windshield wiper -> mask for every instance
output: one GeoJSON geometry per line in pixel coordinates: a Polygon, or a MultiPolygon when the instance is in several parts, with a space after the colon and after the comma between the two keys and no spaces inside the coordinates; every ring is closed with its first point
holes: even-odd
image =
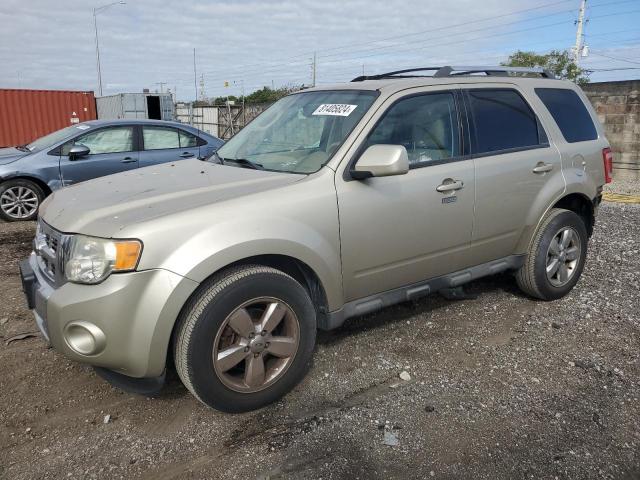
{"type": "Polygon", "coordinates": [[[25,144],[21,145],[14,147],[18,150],[25,152],[30,152],[30,149],[26,147],[28,146],[25,144]]]}
{"type": "Polygon", "coordinates": [[[231,162],[239,164],[243,167],[250,168],[258,170],[265,170],[262,164],[255,162],[242,158],[224,158],[218,156],[222,163],[222,164],[226,164],[227,162],[231,162]]]}

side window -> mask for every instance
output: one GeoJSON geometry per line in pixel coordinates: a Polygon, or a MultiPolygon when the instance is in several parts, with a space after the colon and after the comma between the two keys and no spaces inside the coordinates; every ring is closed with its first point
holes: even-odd
{"type": "Polygon", "coordinates": [[[143,136],[144,150],[173,149],[180,148],[180,143],[178,130],[170,128],[145,126],[143,128],[143,136]]]}
{"type": "Polygon", "coordinates": [[[479,89],[468,91],[468,95],[471,112],[475,127],[476,141],[475,153],[484,153],[510,149],[535,146],[540,144],[537,119],[534,113],[518,92],[510,89],[479,89]]]}
{"type": "Polygon", "coordinates": [[[189,148],[198,146],[198,141],[197,137],[189,133],[179,129],[179,140],[180,148],[189,148]]]}
{"type": "Polygon", "coordinates": [[[64,145],[62,149],[62,155],[68,155],[69,150],[74,143],[84,145],[90,149],[90,155],[101,154],[125,152],[133,151],[133,127],[115,127],[111,128],[106,128],[94,131],[80,136],[73,141],[64,145]]]}
{"type": "Polygon", "coordinates": [[[456,106],[453,93],[447,92],[413,96],[397,102],[390,108],[368,137],[366,147],[377,144],[384,144],[403,145],[407,149],[410,164],[450,159],[460,155],[459,131],[456,106]]]}
{"type": "Polygon", "coordinates": [[[568,89],[542,88],[536,88],[535,92],[549,111],[559,128],[566,141],[570,143],[597,139],[597,132],[591,117],[583,102],[575,91],[568,89]]]}

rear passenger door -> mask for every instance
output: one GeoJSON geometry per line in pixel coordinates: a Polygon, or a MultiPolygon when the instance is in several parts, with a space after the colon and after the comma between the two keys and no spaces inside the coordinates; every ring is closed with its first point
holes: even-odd
{"type": "Polygon", "coordinates": [[[514,254],[522,234],[537,226],[538,216],[529,213],[543,211],[538,204],[553,199],[553,192],[564,189],[560,158],[557,149],[551,146],[542,124],[521,92],[512,85],[497,88],[493,85],[485,88],[466,89],[464,93],[471,133],[472,153],[474,161],[476,184],[476,207],[472,240],[472,253],[476,264],[482,263],[514,254]]]}
{"type": "Polygon", "coordinates": [[[142,147],[139,165],[142,167],[161,163],[170,162],[193,158],[197,158],[199,154],[198,138],[190,133],[178,128],[150,125],[143,125],[141,128],[142,147]]]}

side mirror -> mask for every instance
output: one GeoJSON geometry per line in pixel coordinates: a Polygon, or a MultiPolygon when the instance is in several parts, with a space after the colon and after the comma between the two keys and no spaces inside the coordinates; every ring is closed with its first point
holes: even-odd
{"type": "Polygon", "coordinates": [[[68,155],[70,160],[75,160],[84,156],[85,156],[89,155],[90,151],[90,149],[84,145],[80,144],[74,144],[70,149],[68,155]]]}
{"type": "Polygon", "coordinates": [[[406,174],[409,170],[408,154],[404,146],[396,145],[377,144],[371,146],[363,153],[350,173],[354,179],[363,179],[373,177],[380,177],[406,174]]]}

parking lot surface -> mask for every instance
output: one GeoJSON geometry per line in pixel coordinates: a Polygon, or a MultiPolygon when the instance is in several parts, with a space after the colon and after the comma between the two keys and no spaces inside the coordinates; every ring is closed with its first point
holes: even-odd
{"type": "Polygon", "coordinates": [[[452,302],[435,295],[350,321],[337,331],[320,333],[311,374],[285,399],[260,411],[232,416],[205,408],[173,377],[159,398],[149,399],[117,391],[95,375],[91,368],[71,362],[46,347],[41,337],[14,337],[36,331],[31,313],[25,308],[16,262],[28,255],[35,225],[31,223],[0,224],[0,478],[14,479],[67,478],[144,478],[148,479],[207,478],[380,479],[471,478],[478,479],[545,478],[640,478],[640,204],[605,203],[602,207],[582,278],[570,296],[555,302],[534,301],[520,294],[512,277],[506,274],[474,282],[467,290],[477,298],[452,302]]]}

